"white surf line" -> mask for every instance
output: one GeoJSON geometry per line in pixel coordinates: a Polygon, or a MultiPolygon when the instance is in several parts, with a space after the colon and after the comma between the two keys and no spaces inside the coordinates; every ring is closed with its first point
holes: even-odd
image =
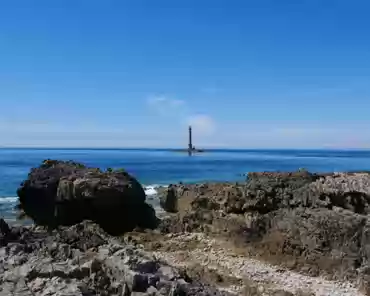
{"type": "Polygon", "coordinates": [[[8,197],[0,197],[0,204],[9,204],[16,203],[18,201],[18,197],[14,197],[10,196],[12,197],[6,196],[8,197]]]}
{"type": "Polygon", "coordinates": [[[158,193],[157,189],[160,188],[166,188],[169,186],[167,185],[155,184],[152,184],[148,185],[143,185],[144,190],[147,197],[154,196],[152,195],[157,195],[158,193]]]}
{"type": "Polygon", "coordinates": [[[241,256],[236,256],[230,255],[232,251],[224,250],[218,250],[211,248],[205,249],[198,249],[186,251],[187,258],[184,263],[181,259],[182,251],[170,252],[152,252],[156,257],[166,261],[170,264],[176,266],[190,266],[193,262],[212,269],[225,269],[234,277],[243,279],[244,278],[251,280],[257,283],[266,283],[274,290],[284,290],[294,294],[300,291],[313,293],[316,296],[366,296],[349,282],[330,281],[320,277],[312,277],[288,270],[281,270],[281,268],[253,259],[248,258],[241,256]]]}

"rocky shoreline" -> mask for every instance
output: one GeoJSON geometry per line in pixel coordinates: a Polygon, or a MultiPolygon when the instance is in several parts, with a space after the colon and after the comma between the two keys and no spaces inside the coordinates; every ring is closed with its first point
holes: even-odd
{"type": "MultiPolygon", "coordinates": [[[[250,173],[245,183],[215,183],[171,186],[171,196],[178,196],[178,213],[167,218],[168,222],[162,221],[162,231],[171,233],[198,232],[204,233],[211,237],[231,242],[238,254],[248,258],[253,258],[291,270],[308,276],[340,281],[347,281],[358,287],[365,293],[369,293],[369,231],[370,174],[364,172],[313,174],[303,171],[288,173],[250,173]]],[[[317,294],[313,295],[348,295],[341,293],[317,294]]],[[[162,199],[168,199],[168,193],[162,192],[162,199]]]]}
{"type": "Polygon", "coordinates": [[[142,188],[133,177],[122,171],[102,171],[71,162],[47,161],[32,171],[18,191],[21,211],[42,226],[18,227],[9,228],[4,222],[0,223],[0,269],[1,295],[172,295],[181,295],[314,296],[353,296],[370,295],[370,174],[366,172],[315,174],[306,171],[250,173],[245,182],[233,183],[180,184],[158,189],[161,205],[167,213],[159,220],[145,202],[142,188]]]}

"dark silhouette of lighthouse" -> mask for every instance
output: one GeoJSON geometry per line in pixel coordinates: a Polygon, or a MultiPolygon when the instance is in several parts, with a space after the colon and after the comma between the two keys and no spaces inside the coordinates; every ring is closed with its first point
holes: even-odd
{"type": "Polygon", "coordinates": [[[189,139],[188,148],[188,152],[189,156],[191,156],[193,151],[192,138],[192,128],[193,127],[189,126],[189,139]]]}

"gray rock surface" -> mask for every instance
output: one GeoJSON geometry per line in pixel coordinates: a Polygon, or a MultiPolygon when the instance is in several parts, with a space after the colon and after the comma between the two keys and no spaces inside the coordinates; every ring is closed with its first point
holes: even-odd
{"type": "Polygon", "coordinates": [[[103,295],[120,296],[125,295],[129,296],[140,295],[145,296],[154,295],[183,296],[190,295],[228,295],[202,283],[185,280],[180,271],[162,262],[139,247],[110,236],[95,224],[87,221],[70,227],[64,227],[50,234],[36,227],[11,229],[13,236],[0,249],[0,296],[14,295],[23,296],[52,296],[103,295]]]}

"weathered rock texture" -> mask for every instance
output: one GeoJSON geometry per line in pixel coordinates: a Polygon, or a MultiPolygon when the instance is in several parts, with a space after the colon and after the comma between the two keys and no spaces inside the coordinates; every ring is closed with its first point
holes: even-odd
{"type": "Polygon", "coordinates": [[[212,295],[219,296],[228,294],[219,291],[212,287],[190,279],[186,274],[158,260],[153,256],[127,241],[126,242],[111,237],[95,224],[86,221],[70,227],[62,227],[57,231],[48,233],[36,227],[26,228],[14,228],[9,231],[13,234],[2,234],[9,238],[0,245],[0,296],[14,295],[21,296],[81,296],[85,295],[136,296],[166,295],[170,296],[201,296],[212,295]]]}
{"type": "Polygon", "coordinates": [[[364,296],[354,284],[346,281],[339,281],[328,280],[323,277],[306,275],[279,266],[275,266],[249,257],[239,253],[231,243],[219,237],[216,239],[210,237],[203,233],[196,233],[191,233],[171,234],[164,235],[159,244],[154,245],[146,244],[149,249],[153,249],[156,257],[164,259],[172,265],[177,266],[186,266],[187,273],[218,286],[225,287],[237,295],[250,296],[347,296],[364,296]]]}
{"type": "Polygon", "coordinates": [[[171,184],[170,184],[163,193],[160,197],[160,204],[163,209],[167,212],[172,213],[174,213],[178,211],[177,205],[178,201],[178,197],[176,193],[176,188],[171,184]]]}
{"type": "Polygon", "coordinates": [[[124,171],[114,171],[110,170],[105,172],[94,168],[88,168],[79,163],[50,160],[45,160],[40,167],[32,169],[28,176],[17,191],[19,197],[20,207],[28,217],[32,218],[36,224],[52,227],[63,225],[72,225],[88,219],[96,222],[107,231],[111,233],[118,233],[131,230],[136,227],[153,228],[157,226],[157,219],[153,208],[145,202],[145,191],[137,180],[124,171]]]}
{"type": "Polygon", "coordinates": [[[328,174],[318,175],[303,171],[294,173],[250,173],[247,181],[239,184],[226,183],[187,185],[178,185],[176,191],[179,201],[179,214],[170,216],[162,222],[160,227],[163,232],[200,232],[227,237],[248,254],[314,275],[321,274],[339,279],[349,278],[354,280],[361,279],[365,282],[370,273],[370,200],[370,175],[366,173],[328,174]]]}

